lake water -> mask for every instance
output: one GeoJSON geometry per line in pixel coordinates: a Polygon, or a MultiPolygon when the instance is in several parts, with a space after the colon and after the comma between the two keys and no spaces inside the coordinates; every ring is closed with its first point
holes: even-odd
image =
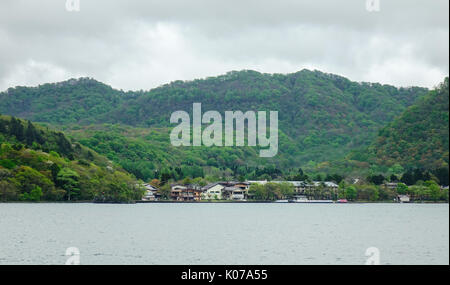
{"type": "Polygon", "coordinates": [[[0,264],[64,264],[68,257],[64,255],[67,247],[77,247],[80,252],[80,264],[364,264],[368,258],[365,254],[367,247],[379,248],[380,264],[449,264],[449,204],[284,204],[280,203],[248,204],[209,203],[195,204],[168,204],[156,203],[125,205],[103,204],[62,204],[54,203],[25,204],[17,203],[0,204],[0,264]]]}

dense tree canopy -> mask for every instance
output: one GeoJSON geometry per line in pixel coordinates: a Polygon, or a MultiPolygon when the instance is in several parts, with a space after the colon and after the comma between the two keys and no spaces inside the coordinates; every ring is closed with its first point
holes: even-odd
{"type": "Polygon", "coordinates": [[[0,201],[57,201],[96,200],[112,202],[125,202],[140,199],[143,190],[138,187],[136,179],[123,171],[119,166],[110,162],[105,158],[77,143],[73,143],[61,133],[48,130],[32,123],[23,121],[14,117],[0,116],[0,177],[0,201]],[[110,185],[114,185],[114,190],[111,189],[110,185]],[[113,191],[113,194],[104,194],[113,191]]]}
{"type": "MultiPolygon", "coordinates": [[[[188,177],[208,177],[212,179],[243,179],[330,180],[338,183],[348,176],[360,177],[379,184],[381,180],[398,180],[414,169],[426,169],[441,183],[448,183],[448,120],[448,79],[437,89],[427,93],[428,89],[416,87],[401,88],[373,83],[357,83],[342,77],[317,71],[303,70],[292,74],[263,74],[253,71],[230,72],[225,75],[190,81],[176,81],[148,91],[122,92],[89,78],[74,79],[59,83],[41,85],[37,87],[16,87],[0,93],[0,112],[46,123],[51,127],[61,130],[80,143],[73,143],[61,133],[49,131],[30,122],[22,123],[14,118],[0,120],[0,130],[11,139],[11,147],[16,148],[15,142],[20,142],[27,148],[46,152],[55,151],[58,155],[86,166],[94,159],[92,151],[79,149],[84,145],[103,155],[140,179],[148,180],[157,179],[163,183],[188,177]],[[256,147],[173,147],[168,139],[172,126],[169,122],[170,114],[178,109],[191,113],[194,102],[201,102],[203,111],[215,110],[221,113],[228,110],[255,111],[274,110],[279,112],[279,153],[274,158],[260,159],[256,147]],[[75,153],[83,153],[82,157],[75,158],[75,153]],[[43,131],[48,134],[43,138],[43,131]]],[[[0,163],[6,169],[16,162],[4,158],[0,163]]],[[[59,170],[53,165],[52,176],[56,182],[59,170]]],[[[106,167],[104,160],[100,166],[106,167]]]]}
{"type": "MultiPolygon", "coordinates": [[[[303,167],[312,168],[319,167],[321,162],[343,158],[351,149],[368,146],[376,135],[378,130],[426,93],[426,89],[417,87],[399,88],[387,85],[353,82],[343,77],[316,71],[303,70],[293,74],[263,74],[253,71],[230,72],[225,75],[190,81],[176,81],[145,92],[122,92],[87,77],[54,84],[46,84],[33,88],[21,87],[11,88],[0,94],[0,112],[40,122],[47,122],[58,126],[71,124],[75,128],[106,123],[120,124],[128,127],[146,127],[166,135],[165,131],[159,132],[160,128],[174,127],[169,122],[170,114],[178,109],[192,113],[192,103],[201,102],[203,111],[216,110],[222,114],[226,111],[278,111],[279,115],[280,140],[279,155],[267,163],[282,169],[303,167]]],[[[215,155],[208,155],[204,164],[210,167],[236,167],[261,165],[256,151],[251,149],[233,150],[225,150],[214,148],[215,155]],[[229,159],[238,162],[230,166],[229,159]]],[[[150,163],[156,165],[160,163],[150,151],[144,151],[145,160],[139,160],[133,165],[129,164],[130,156],[126,159],[117,157],[116,162],[120,162],[125,167],[141,177],[152,177],[150,163]],[[144,173],[139,174],[140,168],[144,173]]],[[[131,152],[141,153],[148,141],[129,140],[128,133],[122,138],[120,134],[112,133],[114,144],[110,143],[111,149],[104,150],[109,154],[116,152],[118,156],[123,156],[123,143],[132,148],[131,152]]],[[[171,149],[168,156],[175,152],[174,158],[179,151],[172,149],[168,146],[156,147],[156,151],[171,149]]],[[[109,140],[108,134],[96,134],[96,139],[103,142],[109,140]]],[[[190,148],[179,150],[187,153],[182,156],[192,157],[194,161],[196,157],[189,154],[190,148]]]]}

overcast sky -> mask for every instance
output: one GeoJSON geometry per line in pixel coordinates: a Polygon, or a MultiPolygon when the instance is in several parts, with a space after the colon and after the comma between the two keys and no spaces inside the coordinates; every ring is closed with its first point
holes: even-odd
{"type": "Polygon", "coordinates": [[[149,89],[174,80],[186,80],[222,74],[232,70],[251,69],[266,73],[290,73],[306,68],[342,75],[352,80],[386,83],[398,86],[417,86],[433,87],[449,74],[449,0],[422,0],[416,1],[380,0],[379,12],[366,10],[366,0],[316,0],[312,1],[296,0],[168,0],[142,1],[80,0],[80,12],[66,10],[66,0],[0,0],[0,90],[17,85],[33,86],[43,83],[61,81],[74,77],[91,77],[120,89],[128,90],[149,89]]]}

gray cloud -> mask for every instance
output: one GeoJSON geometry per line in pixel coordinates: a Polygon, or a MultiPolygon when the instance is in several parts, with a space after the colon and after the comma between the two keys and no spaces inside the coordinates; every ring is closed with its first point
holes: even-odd
{"type": "Polygon", "coordinates": [[[337,1],[288,0],[274,1],[257,0],[237,1],[201,0],[182,1],[126,1],[80,0],[80,12],[65,11],[65,0],[28,1],[24,0],[5,0],[0,3],[0,89],[18,85],[32,85],[63,80],[73,77],[89,76],[122,89],[149,89],[174,80],[185,80],[221,74],[231,70],[252,69],[269,73],[290,73],[304,68],[317,69],[346,76],[353,80],[387,83],[402,86],[418,85],[432,87],[448,75],[449,59],[448,0],[425,1],[380,0],[380,12],[368,12],[365,8],[365,0],[337,1]]]}

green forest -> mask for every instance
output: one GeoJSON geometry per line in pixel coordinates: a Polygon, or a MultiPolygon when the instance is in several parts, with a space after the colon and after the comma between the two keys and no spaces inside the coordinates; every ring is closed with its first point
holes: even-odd
{"type": "Polygon", "coordinates": [[[0,113],[5,114],[0,122],[0,141],[2,145],[0,168],[3,184],[7,183],[10,190],[2,192],[13,193],[20,199],[28,199],[34,189],[40,188],[45,199],[54,192],[60,194],[56,200],[81,200],[97,199],[130,200],[139,191],[135,186],[137,180],[149,181],[155,179],[165,182],[199,177],[208,181],[229,180],[328,180],[338,182],[358,178],[375,185],[380,181],[401,181],[412,185],[419,181],[433,181],[448,186],[448,137],[449,103],[448,77],[434,90],[418,87],[401,88],[375,83],[355,82],[343,77],[318,71],[303,70],[292,74],[265,74],[248,70],[230,72],[224,75],[189,81],[176,81],[148,91],[125,91],[116,89],[90,78],[82,78],[31,87],[14,87],[0,93],[0,113]],[[201,102],[203,111],[215,110],[221,113],[228,110],[255,111],[279,111],[279,154],[272,158],[259,158],[257,147],[173,147],[168,139],[172,126],[168,121],[172,112],[180,110],[192,113],[192,103],[201,102]],[[23,188],[17,180],[26,166],[41,173],[50,183],[49,187],[37,183],[30,189],[23,188]],[[58,175],[62,177],[69,176],[68,172],[78,174],[77,186],[61,182],[58,175]],[[116,194],[107,194],[112,181],[121,181],[122,188],[114,190],[116,194]],[[50,164],[59,169],[51,171],[50,164]],[[29,161],[23,157],[34,157],[29,161]]]}
{"type": "MultiPolygon", "coordinates": [[[[227,110],[258,111],[276,110],[279,114],[280,144],[280,157],[269,162],[281,168],[295,167],[308,165],[313,166],[321,162],[345,157],[350,150],[369,145],[376,136],[379,130],[427,93],[427,89],[418,87],[402,88],[374,83],[358,83],[336,75],[315,71],[303,70],[296,73],[284,75],[278,74],[264,74],[253,71],[231,72],[221,76],[191,81],[176,81],[148,91],[127,92],[116,90],[92,79],[86,78],[76,79],[54,84],[45,84],[34,88],[24,87],[11,88],[0,94],[0,113],[11,115],[33,121],[50,123],[56,127],[71,125],[76,127],[102,124],[106,123],[123,125],[127,127],[139,127],[155,129],[174,127],[169,123],[172,112],[179,110],[191,112],[193,103],[201,102],[204,111],[215,110],[221,113],[227,110]],[[290,154],[283,158],[283,153],[290,154]]],[[[250,156],[250,165],[255,157],[250,156]]]]}
{"type": "Polygon", "coordinates": [[[449,80],[447,77],[444,82],[435,90],[430,91],[425,97],[420,98],[419,102],[410,107],[399,117],[379,132],[379,135],[371,148],[376,158],[375,163],[391,165],[398,163],[407,167],[413,167],[419,165],[425,168],[435,168],[448,167],[449,149],[449,80]]]}
{"type": "Polygon", "coordinates": [[[126,172],[119,166],[78,143],[74,143],[62,133],[49,130],[41,127],[30,122],[7,116],[0,116],[0,201],[79,201],[128,202],[138,199],[142,196],[143,190],[138,187],[138,183],[134,177],[126,172]]]}

